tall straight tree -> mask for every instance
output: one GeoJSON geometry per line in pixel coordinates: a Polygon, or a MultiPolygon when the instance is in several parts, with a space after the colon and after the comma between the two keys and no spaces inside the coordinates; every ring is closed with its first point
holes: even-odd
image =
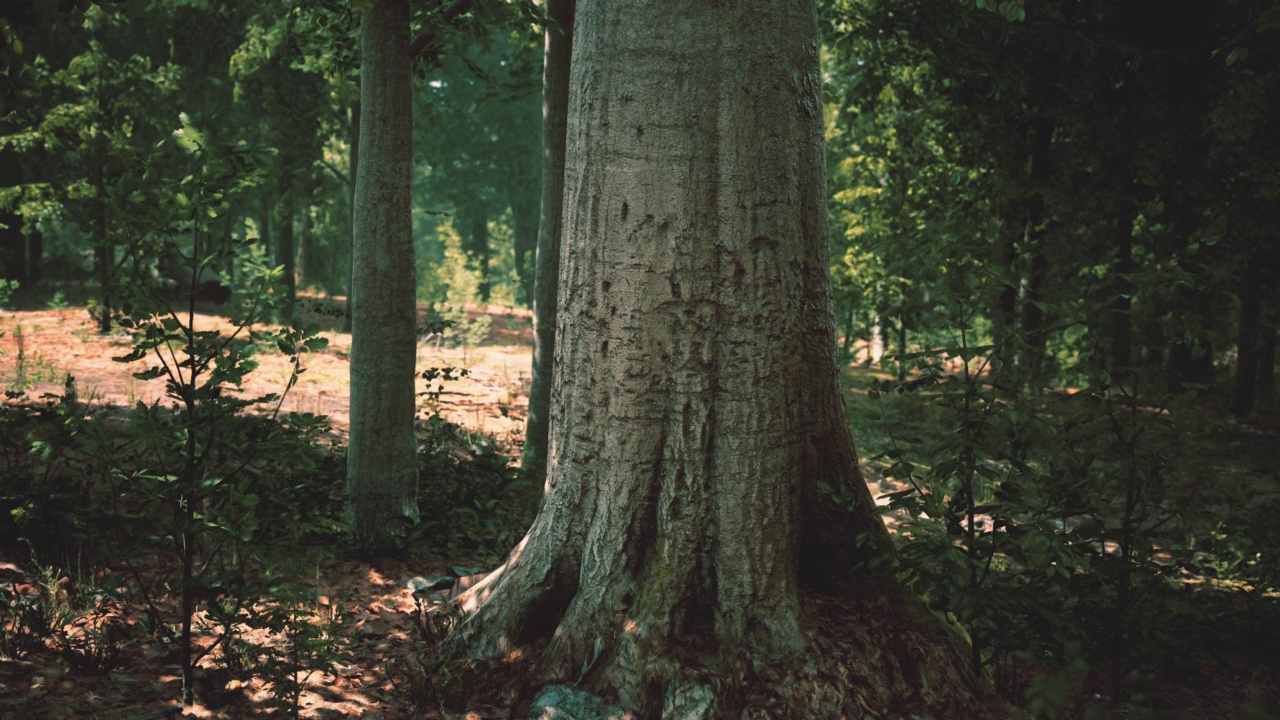
{"type": "Polygon", "coordinates": [[[356,171],[353,228],[351,373],[350,378],[350,429],[347,489],[357,535],[376,542],[385,539],[398,523],[418,521],[416,446],[413,423],[415,409],[416,295],[411,213],[412,133],[410,21],[409,0],[377,0],[363,16],[361,47],[359,164],[356,171]]]}
{"type": "Polygon", "coordinates": [[[562,231],[567,117],[575,0],[547,0],[546,9],[548,20],[545,36],[543,84],[543,173],[541,214],[536,248],[533,308],[534,324],[534,343],[531,384],[522,467],[540,474],[545,473],[555,338],[558,277],[562,231]]]}
{"type": "Polygon", "coordinates": [[[890,542],[861,475],[838,381],[830,284],[821,94],[814,0],[694,3],[677,0],[582,0],[577,6],[569,99],[563,237],[546,495],[533,526],[505,563],[460,600],[473,614],[451,639],[450,654],[483,657],[536,647],[535,677],[580,683],[644,718],[739,717],[758,695],[781,694],[791,717],[894,716],[998,717],[968,673],[965,649],[903,595],[882,562],[878,573],[862,561],[889,560],[890,542]],[[805,671],[806,659],[832,661],[808,649],[805,611],[838,596],[851,607],[865,651],[830,674],[805,671]]]}

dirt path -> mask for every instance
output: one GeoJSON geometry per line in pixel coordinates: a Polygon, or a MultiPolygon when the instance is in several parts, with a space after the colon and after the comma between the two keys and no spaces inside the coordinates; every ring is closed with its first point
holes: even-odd
{"type": "MultiPolygon", "coordinates": [[[[18,389],[35,399],[48,392],[61,393],[66,374],[74,375],[82,400],[124,406],[163,399],[163,380],[138,381],[131,374],[154,364],[143,361],[124,364],[111,359],[129,352],[131,340],[125,333],[100,336],[83,308],[59,310],[0,311],[0,389],[18,389]]],[[[493,434],[504,442],[515,442],[522,436],[530,374],[532,338],[531,317],[528,311],[486,307],[470,315],[487,314],[493,319],[489,334],[478,347],[445,347],[448,343],[424,342],[418,347],[418,369],[450,366],[468,369],[470,376],[447,384],[439,402],[442,415],[456,423],[493,434]]],[[[344,435],[348,424],[350,334],[335,332],[321,332],[330,341],[327,350],[304,357],[305,372],[286,398],[281,412],[309,412],[328,416],[337,432],[344,435]]],[[[286,357],[265,347],[256,358],[261,364],[237,391],[248,397],[284,390],[290,369],[286,357]]],[[[223,317],[196,315],[197,330],[232,329],[223,317]]],[[[419,380],[419,391],[427,390],[425,381],[419,380]]]]}

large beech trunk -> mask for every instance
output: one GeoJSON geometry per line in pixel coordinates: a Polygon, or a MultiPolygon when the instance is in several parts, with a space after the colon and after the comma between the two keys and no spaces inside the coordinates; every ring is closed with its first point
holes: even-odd
{"type": "Polygon", "coordinates": [[[364,16],[362,24],[360,158],[357,170],[353,223],[351,389],[347,489],[358,536],[379,541],[395,530],[397,523],[414,522],[418,519],[416,447],[413,425],[415,408],[416,296],[411,217],[412,124],[409,0],[377,0],[364,16]]]}
{"type": "MultiPolygon", "coordinates": [[[[778,667],[801,673],[808,644],[800,588],[808,587],[856,599],[867,611],[866,648],[833,707],[817,691],[804,695],[814,717],[838,716],[841,702],[872,709],[949,708],[949,717],[972,716],[972,688],[961,680],[967,659],[933,624],[909,620],[903,598],[885,572],[857,571],[859,560],[887,559],[889,540],[860,473],[838,382],[829,275],[820,81],[814,3],[687,3],[670,0],[618,3],[595,0],[578,2],[568,119],[563,247],[546,493],[538,518],[505,564],[461,598],[475,613],[452,639],[451,654],[487,658],[526,645],[537,648],[536,677],[580,683],[646,718],[716,717],[740,711],[750,693],[733,690],[778,667]]],[[[812,674],[803,681],[830,688],[831,677],[812,674]]]]}

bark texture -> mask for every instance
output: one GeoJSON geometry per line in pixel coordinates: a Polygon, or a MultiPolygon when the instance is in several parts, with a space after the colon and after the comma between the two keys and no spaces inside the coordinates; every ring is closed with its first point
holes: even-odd
{"type": "Polygon", "coordinates": [[[414,255],[411,224],[412,116],[408,0],[379,0],[364,15],[362,33],[360,160],[357,172],[353,223],[351,391],[347,489],[357,535],[374,540],[385,538],[399,524],[418,520],[416,446],[414,433],[416,334],[414,255]]]}
{"type": "Polygon", "coordinates": [[[889,553],[887,536],[861,475],[838,383],[829,274],[820,81],[814,3],[685,3],[674,0],[616,3],[597,0],[577,4],[568,118],[564,222],[546,496],[535,524],[504,565],[462,598],[476,612],[453,639],[453,651],[485,658],[546,639],[536,674],[584,685],[645,718],[736,717],[751,700],[750,678],[766,667],[801,669],[808,645],[800,585],[857,598],[879,622],[864,629],[875,655],[860,657],[871,712],[889,713],[889,700],[874,701],[874,688],[899,671],[901,707],[925,708],[944,695],[965,718],[972,689],[959,681],[966,658],[914,620],[889,579],[858,568],[857,562],[889,553]]]}
{"type": "Polygon", "coordinates": [[[547,0],[547,15],[553,22],[546,28],[543,83],[543,127],[544,137],[541,217],[536,245],[533,311],[535,329],[531,384],[522,467],[540,475],[545,474],[556,325],[560,253],[563,231],[563,208],[567,119],[575,0],[547,0]]]}

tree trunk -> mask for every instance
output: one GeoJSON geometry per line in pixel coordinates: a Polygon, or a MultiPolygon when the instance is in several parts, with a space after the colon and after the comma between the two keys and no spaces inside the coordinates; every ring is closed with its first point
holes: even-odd
{"type": "Polygon", "coordinates": [[[536,195],[530,195],[528,190],[523,187],[523,182],[513,186],[511,202],[511,210],[513,222],[513,244],[515,265],[520,285],[520,296],[517,301],[531,306],[533,301],[534,271],[528,260],[531,253],[535,251],[538,230],[537,209],[535,203],[536,195]]]}
{"type": "Polygon", "coordinates": [[[30,283],[39,279],[39,264],[42,253],[42,243],[38,233],[23,234],[23,216],[7,211],[0,211],[0,279],[15,280],[25,287],[30,283]]]}
{"type": "Polygon", "coordinates": [[[360,162],[356,178],[353,243],[353,323],[350,389],[350,425],[347,492],[353,509],[356,536],[379,544],[418,519],[416,447],[413,424],[415,411],[416,309],[415,269],[411,217],[412,122],[409,40],[410,15],[408,0],[379,0],[363,15],[362,32],[360,162]]]}
{"type": "Polygon", "coordinates": [[[272,203],[264,200],[261,220],[259,230],[259,241],[266,256],[274,257],[272,235],[272,203]]]}
{"type": "Polygon", "coordinates": [[[290,193],[286,190],[282,195],[280,206],[279,222],[274,261],[277,266],[283,266],[283,280],[285,297],[279,320],[282,324],[291,324],[294,318],[294,310],[296,302],[296,256],[293,203],[290,193]]]}
{"type": "Polygon", "coordinates": [[[1113,297],[1111,308],[1111,368],[1114,381],[1122,382],[1127,376],[1132,363],[1132,296],[1133,290],[1131,278],[1134,269],[1132,254],[1132,221],[1127,214],[1121,214],[1117,229],[1117,248],[1116,267],[1112,285],[1113,297]]]}
{"type": "Polygon", "coordinates": [[[584,1],[578,4],[567,133],[565,222],[546,494],[535,524],[504,565],[463,596],[462,604],[477,611],[451,639],[446,653],[487,657],[539,642],[535,678],[574,681],[644,718],[739,717],[751,692],[791,692],[795,717],[835,717],[852,708],[878,709],[896,717],[945,709],[947,717],[978,717],[965,653],[933,626],[912,619],[890,573],[858,570],[862,561],[888,560],[890,542],[859,472],[838,378],[829,268],[821,94],[814,2],[767,4],[747,11],[733,3],[584,1]],[[847,681],[805,669],[806,660],[831,661],[808,649],[800,587],[858,597],[867,615],[853,632],[867,639],[865,656],[848,659],[847,681]]]}
{"type": "Polygon", "coordinates": [[[469,223],[467,239],[464,243],[466,253],[478,272],[479,276],[479,283],[477,289],[479,303],[488,304],[491,294],[490,261],[491,255],[488,236],[488,219],[483,209],[474,211],[478,214],[472,216],[469,223]]]}
{"type": "Polygon", "coordinates": [[[354,247],[355,227],[356,183],[359,165],[360,128],[361,106],[360,101],[356,100],[353,104],[351,111],[351,124],[352,134],[350,142],[348,177],[351,179],[349,200],[352,227],[348,242],[347,302],[341,331],[345,333],[352,333],[352,321],[354,302],[354,274],[355,256],[354,247]]]}
{"type": "Polygon", "coordinates": [[[1032,123],[1032,150],[1030,172],[1032,193],[1028,201],[1024,251],[1031,255],[1030,264],[1023,285],[1025,293],[1022,304],[1022,329],[1026,344],[1018,365],[1020,380],[1034,384],[1039,380],[1046,356],[1048,318],[1041,305],[1046,296],[1045,288],[1048,278],[1048,261],[1045,251],[1046,192],[1050,177],[1053,125],[1044,118],[1032,123]]]}
{"type": "Polygon", "coordinates": [[[899,382],[903,382],[906,378],[906,362],[904,358],[908,353],[908,334],[907,323],[905,313],[899,313],[898,320],[898,325],[896,329],[897,337],[897,344],[899,357],[896,362],[896,377],[899,382]]]}
{"type": "Polygon", "coordinates": [[[1257,407],[1260,412],[1271,412],[1275,406],[1275,376],[1277,337],[1277,328],[1272,324],[1263,328],[1258,348],[1257,375],[1257,407]]]}
{"type": "Polygon", "coordinates": [[[304,287],[319,287],[325,284],[324,279],[328,279],[327,264],[315,244],[315,239],[311,230],[311,217],[312,209],[310,205],[304,202],[298,217],[298,253],[299,283],[304,287]]]}
{"type": "Polygon", "coordinates": [[[562,233],[566,131],[575,0],[547,0],[547,15],[553,22],[546,28],[543,83],[543,132],[544,136],[542,200],[536,251],[533,305],[534,341],[531,384],[525,438],[521,462],[522,468],[539,476],[545,474],[546,466],[551,384],[554,354],[561,239],[562,233]]]}
{"type": "Polygon", "coordinates": [[[103,164],[99,148],[99,157],[94,166],[94,175],[95,195],[93,207],[93,228],[95,267],[101,288],[101,313],[98,319],[99,332],[105,334],[110,332],[112,325],[113,291],[114,252],[108,240],[106,197],[106,189],[103,164]]]}
{"type": "Polygon", "coordinates": [[[1238,328],[1236,373],[1231,404],[1231,413],[1240,416],[1251,415],[1255,408],[1257,387],[1257,340],[1260,328],[1262,262],[1260,258],[1255,257],[1250,259],[1244,272],[1240,293],[1241,308],[1238,328]]]}

